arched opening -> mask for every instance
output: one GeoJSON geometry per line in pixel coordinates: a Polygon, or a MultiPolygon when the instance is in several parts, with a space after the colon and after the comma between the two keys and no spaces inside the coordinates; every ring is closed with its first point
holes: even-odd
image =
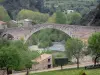
{"type": "Polygon", "coordinates": [[[15,38],[10,34],[4,34],[2,37],[9,40],[13,40],[15,38]]]}
{"type": "Polygon", "coordinates": [[[40,30],[35,33],[34,33],[30,36],[26,42],[29,46],[31,46],[35,45],[36,46],[37,44],[38,48],[47,49],[48,49],[51,50],[49,49],[54,50],[59,50],[57,51],[63,50],[61,51],[65,50],[64,46],[67,39],[71,37],[70,36],[64,32],[60,30],[51,28],[48,28],[40,30]]]}

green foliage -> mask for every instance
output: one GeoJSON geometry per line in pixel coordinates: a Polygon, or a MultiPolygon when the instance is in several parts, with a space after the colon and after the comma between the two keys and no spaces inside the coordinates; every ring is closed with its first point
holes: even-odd
{"type": "Polygon", "coordinates": [[[10,45],[10,41],[9,40],[0,38],[0,48],[2,48],[4,46],[5,47],[10,45]]]}
{"type": "Polygon", "coordinates": [[[32,64],[36,63],[34,62],[30,61],[34,59],[38,56],[40,55],[36,52],[32,52],[28,50],[28,46],[26,44],[25,45],[23,41],[13,41],[2,39],[0,39],[0,68],[3,69],[7,69],[7,74],[8,72],[8,70],[21,70],[25,69],[23,70],[27,69],[28,72],[28,68],[29,70],[32,66],[32,64]]]}
{"type": "Polygon", "coordinates": [[[75,58],[79,58],[81,54],[83,46],[83,42],[80,40],[79,39],[71,38],[72,39],[68,39],[65,46],[66,48],[66,52],[68,57],[71,58],[74,56],[75,58]]]}
{"type": "Polygon", "coordinates": [[[52,29],[45,29],[43,30],[42,30],[32,35],[32,37],[29,37],[31,38],[27,41],[29,45],[33,45],[31,44],[35,45],[39,45],[40,48],[46,48],[52,46],[52,42],[59,42],[67,40],[69,38],[70,38],[68,35],[58,30],[52,29]]]}
{"type": "Polygon", "coordinates": [[[30,56],[32,60],[36,58],[40,55],[37,51],[29,51],[30,56]]]}
{"type": "Polygon", "coordinates": [[[0,20],[2,21],[6,21],[7,22],[11,20],[6,10],[3,6],[0,6],[0,20]]]}
{"type": "Polygon", "coordinates": [[[96,6],[97,2],[97,0],[61,0],[63,1],[58,0],[60,1],[56,0],[51,1],[53,0],[47,0],[43,1],[47,3],[45,3],[46,7],[48,7],[50,10],[51,12],[53,8],[54,11],[52,12],[57,11],[66,12],[67,14],[67,10],[73,10],[78,12],[82,14],[83,15],[88,13],[92,8],[96,6]]]}
{"type": "Polygon", "coordinates": [[[66,53],[68,58],[70,58],[75,57],[77,60],[77,68],[79,68],[79,59],[82,55],[82,50],[83,46],[84,46],[82,41],[78,39],[74,38],[70,38],[72,39],[68,39],[65,46],[66,48],[66,53]]]}
{"type": "Polygon", "coordinates": [[[63,24],[79,24],[82,17],[82,15],[81,14],[77,12],[73,12],[71,13],[65,14],[62,12],[57,12],[55,13],[48,19],[48,23],[52,23],[63,24]]]}
{"type": "Polygon", "coordinates": [[[51,16],[50,16],[47,22],[50,23],[56,23],[56,13],[55,13],[51,16]]]}
{"type": "Polygon", "coordinates": [[[49,54],[50,54],[54,53],[50,50],[43,50],[41,54],[46,54],[44,53],[49,54]]]}
{"type": "Polygon", "coordinates": [[[10,41],[3,39],[1,39],[0,42],[0,68],[2,69],[6,69],[7,71],[7,75],[8,73],[8,71],[14,69],[19,65],[21,60],[20,57],[18,50],[19,49],[15,46],[12,46],[10,41]],[[15,60],[15,58],[16,58],[16,59],[15,60]]]}
{"type": "Polygon", "coordinates": [[[97,33],[91,34],[93,35],[89,37],[88,44],[88,48],[90,52],[92,55],[93,56],[95,57],[94,62],[94,64],[95,66],[98,59],[100,56],[100,41],[99,43],[100,39],[100,32],[95,32],[97,33]]]}
{"type": "Polygon", "coordinates": [[[28,19],[26,18],[31,19],[32,19],[35,24],[39,23],[38,24],[44,23],[48,20],[49,16],[48,14],[44,14],[39,12],[34,12],[31,10],[23,9],[18,13],[17,18],[17,20],[28,19]]]}
{"type": "Polygon", "coordinates": [[[38,43],[38,36],[35,34],[33,34],[29,39],[27,42],[28,45],[37,45],[38,43]]]}
{"type": "Polygon", "coordinates": [[[100,32],[95,32],[97,33],[91,34],[93,35],[89,37],[88,43],[88,47],[89,49],[92,53],[92,55],[98,56],[96,55],[100,54],[100,32]]]}
{"type": "Polygon", "coordinates": [[[40,48],[46,48],[51,46],[52,44],[53,43],[49,40],[47,41],[40,42],[39,47],[40,48]]]}
{"type": "Polygon", "coordinates": [[[81,14],[76,12],[73,12],[66,15],[67,19],[66,17],[66,23],[69,24],[79,24],[81,18],[82,18],[81,14]]]}
{"type": "Polygon", "coordinates": [[[66,15],[64,13],[60,12],[58,12],[54,13],[48,20],[48,23],[53,23],[62,24],[66,24],[66,15]]]}
{"type": "Polygon", "coordinates": [[[9,69],[14,69],[18,66],[20,62],[20,58],[18,53],[16,47],[8,46],[10,47],[2,47],[0,50],[0,67],[3,68],[5,67],[9,69]],[[15,58],[16,58],[16,59],[15,60],[15,58]]]}
{"type": "Polygon", "coordinates": [[[28,46],[26,44],[25,45],[23,41],[14,41],[10,44],[13,46],[16,46],[18,52],[21,60],[20,59],[20,64],[16,66],[18,67],[15,68],[15,70],[21,70],[27,68],[31,67],[29,68],[31,68],[32,64],[31,59],[32,61],[32,57],[30,55],[31,52],[28,50],[28,46]]]}
{"type": "Polygon", "coordinates": [[[0,2],[3,2],[5,0],[0,0],[0,2]]]}
{"type": "Polygon", "coordinates": [[[66,24],[66,17],[64,13],[60,12],[56,12],[56,23],[61,24],[66,24]]]}

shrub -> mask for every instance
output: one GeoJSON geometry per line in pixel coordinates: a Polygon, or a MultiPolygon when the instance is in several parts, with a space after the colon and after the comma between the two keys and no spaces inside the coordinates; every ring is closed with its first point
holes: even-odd
{"type": "Polygon", "coordinates": [[[78,74],[81,75],[88,75],[83,71],[82,71],[78,74]]]}

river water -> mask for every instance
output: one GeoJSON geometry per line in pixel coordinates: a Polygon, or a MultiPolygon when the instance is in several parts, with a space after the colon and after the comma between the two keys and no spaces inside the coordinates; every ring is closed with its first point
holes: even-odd
{"type": "MultiPolygon", "coordinates": [[[[56,51],[65,51],[65,48],[63,43],[59,42],[53,42],[53,46],[47,48],[45,49],[56,51]]],[[[36,45],[32,45],[34,46],[30,46],[29,49],[32,50],[45,50],[42,48],[38,48],[38,46],[36,45]]]]}

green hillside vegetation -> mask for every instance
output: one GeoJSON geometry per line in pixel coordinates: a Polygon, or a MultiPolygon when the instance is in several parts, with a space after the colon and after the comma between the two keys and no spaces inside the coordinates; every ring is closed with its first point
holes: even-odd
{"type": "Polygon", "coordinates": [[[61,0],[63,1],[57,0],[44,0],[45,6],[46,7],[48,7],[49,8],[51,12],[55,12],[57,10],[63,11],[70,10],[74,10],[82,14],[83,15],[87,13],[93,8],[94,8],[97,3],[97,0],[61,0]]]}
{"type": "Polygon", "coordinates": [[[49,13],[51,15],[57,11],[66,12],[68,10],[73,10],[81,14],[82,16],[85,15],[93,9],[95,8],[98,3],[97,4],[97,0],[25,0],[27,1],[23,0],[11,0],[13,1],[9,0],[4,0],[6,1],[2,0],[0,0],[0,2],[1,2],[3,3],[0,3],[0,5],[3,5],[7,11],[8,13],[9,11],[9,14],[12,19],[16,19],[16,16],[21,9],[26,9],[34,11],[38,11],[42,13],[49,13]],[[1,1],[5,1],[3,2],[1,1]]]}
{"type": "Polygon", "coordinates": [[[50,29],[46,29],[42,30],[32,35],[27,42],[29,45],[39,45],[39,47],[44,48],[48,48],[46,47],[52,46],[52,42],[58,42],[65,41],[70,37],[68,35],[63,32],[59,31],[60,30],[50,29]]]}
{"type": "Polygon", "coordinates": [[[0,0],[0,2],[3,2],[5,0],[0,0]]]}
{"type": "Polygon", "coordinates": [[[6,21],[6,22],[11,20],[6,10],[3,6],[0,6],[0,20],[5,21],[6,21]]]}
{"type": "Polygon", "coordinates": [[[47,22],[47,23],[51,23],[64,24],[71,24],[69,25],[74,24],[77,25],[75,24],[80,24],[80,19],[81,21],[82,15],[81,14],[77,12],[73,12],[68,14],[66,14],[62,12],[57,12],[55,13],[49,17],[48,21],[47,22]]]}
{"type": "Polygon", "coordinates": [[[33,21],[35,24],[39,24],[44,23],[48,20],[49,16],[48,14],[44,14],[39,12],[35,12],[31,10],[23,9],[18,13],[17,18],[17,20],[28,19],[26,18],[33,20],[33,21]]]}

